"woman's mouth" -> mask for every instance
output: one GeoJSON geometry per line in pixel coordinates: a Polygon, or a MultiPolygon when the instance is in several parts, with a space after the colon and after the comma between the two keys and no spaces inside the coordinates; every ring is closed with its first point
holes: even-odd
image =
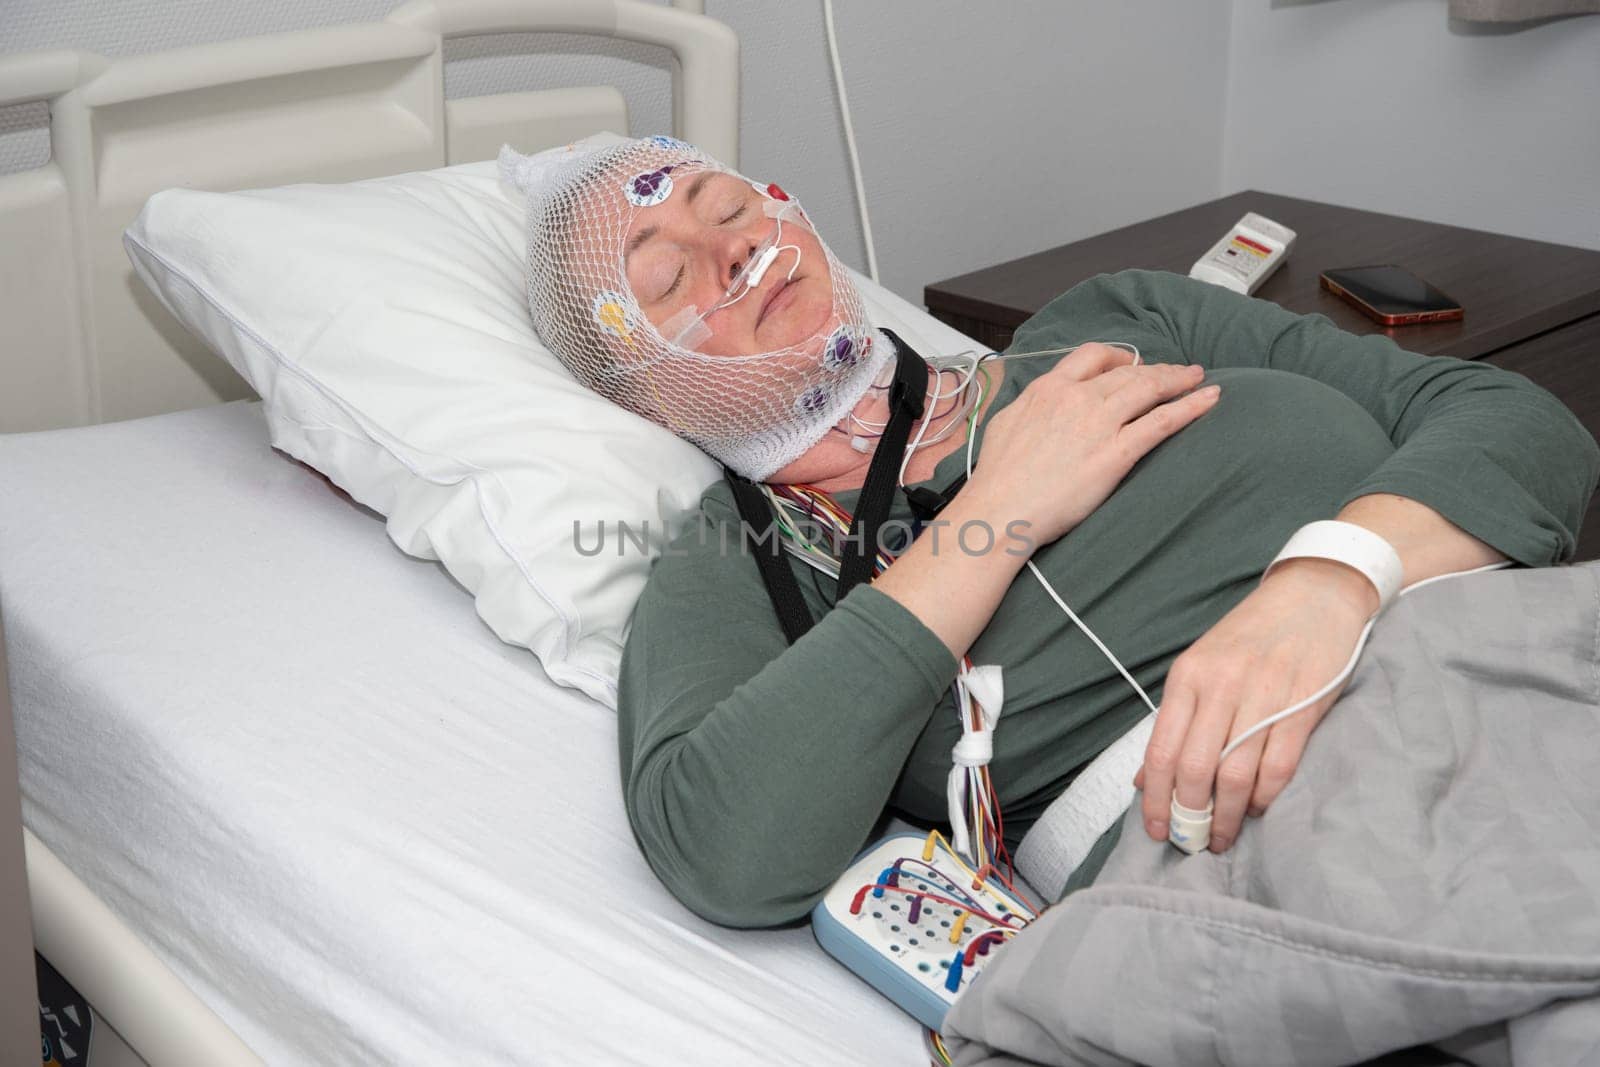
{"type": "Polygon", "coordinates": [[[756,323],[758,327],[762,324],[769,314],[781,310],[793,301],[795,291],[795,281],[785,280],[778,283],[768,294],[762,304],[756,323]]]}

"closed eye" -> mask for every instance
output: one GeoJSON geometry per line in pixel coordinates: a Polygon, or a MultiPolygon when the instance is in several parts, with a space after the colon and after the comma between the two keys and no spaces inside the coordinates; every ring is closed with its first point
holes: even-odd
{"type": "Polygon", "coordinates": [[[720,225],[725,225],[738,219],[743,216],[748,206],[748,203],[741,205],[737,210],[733,212],[721,221],[720,225]]]}
{"type": "Polygon", "coordinates": [[[664,291],[659,299],[664,300],[672,296],[679,288],[685,273],[684,267],[680,265],[677,273],[670,287],[664,291]]]}

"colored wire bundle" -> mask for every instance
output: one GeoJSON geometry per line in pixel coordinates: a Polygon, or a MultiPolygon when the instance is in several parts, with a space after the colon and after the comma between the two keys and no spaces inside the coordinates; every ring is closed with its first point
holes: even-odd
{"type": "MultiPolygon", "coordinates": [[[[763,490],[773,508],[786,550],[808,565],[833,578],[838,579],[842,549],[852,521],[852,515],[840,507],[829,494],[805,484],[790,485],[763,485],[763,490]]],[[[874,575],[882,572],[895,558],[879,545],[874,558],[874,575]]]]}
{"type": "Polygon", "coordinates": [[[1025,907],[1028,913],[1025,917],[1029,922],[1041,911],[1028,897],[1019,891],[1013,883],[1010,876],[1002,873],[991,865],[974,870],[966,864],[963,858],[937,830],[931,830],[928,835],[924,847],[922,859],[926,861],[931,860],[936,845],[942,845],[945,851],[962,870],[973,878],[973,889],[980,889],[985,881],[985,874],[991,875],[1005,887],[1010,895],[1025,907]]]}
{"type": "MultiPolygon", "coordinates": [[[[960,988],[964,972],[996,945],[1014,936],[1039,915],[1035,905],[1013,885],[1010,879],[990,865],[973,870],[937,829],[926,836],[920,858],[909,856],[898,858],[873,881],[859,886],[849,909],[852,915],[862,915],[868,895],[880,898],[891,892],[910,901],[905,920],[915,924],[924,901],[947,905],[956,911],[947,940],[956,948],[946,967],[945,988],[953,993],[960,988]],[[982,892],[988,877],[1005,886],[1015,908],[985,904],[976,894],[982,892]],[[932,862],[938,846],[972,883],[963,885],[932,862]],[[962,948],[961,939],[971,920],[987,924],[988,928],[976,932],[962,948]],[[928,888],[915,888],[899,884],[901,879],[913,880],[928,888]]],[[[932,1064],[950,1064],[950,1059],[939,1034],[931,1029],[923,1031],[932,1064]]]]}
{"type": "MultiPolygon", "coordinates": [[[[1003,839],[1003,820],[1000,803],[987,765],[965,768],[965,788],[964,807],[965,833],[957,835],[966,841],[978,870],[993,866],[991,857],[1002,860],[1010,877],[1015,875],[1012,861],[1003,839]]],[[[973,696],[967,679],[975,669],[970,657],[963,656],[958,671],[955,687],[955,694],[965,731],[974,733],[995,728],[995,718],[986,712],[981,702],[973,696]]]]}

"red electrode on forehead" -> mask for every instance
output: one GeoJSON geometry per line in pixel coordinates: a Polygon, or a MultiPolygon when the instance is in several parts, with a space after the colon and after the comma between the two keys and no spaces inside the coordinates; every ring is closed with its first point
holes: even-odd
{"type": "Polygon", "coordinates": [[[765,191],[767,195],[773,199],[781,201],[786,201],[790,199],[787,193],[782,190],[776,183],[769,183],[766,187],[765,191]]]}

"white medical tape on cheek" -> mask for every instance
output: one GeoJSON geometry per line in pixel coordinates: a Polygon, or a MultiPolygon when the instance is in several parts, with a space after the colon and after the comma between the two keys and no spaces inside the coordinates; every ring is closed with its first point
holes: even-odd
{"type": "Polygon", "coordinates": [[[702,315],[696,305],[689,305],[664,322],[657,331],[670,342],[679,346],[691,349],[709,339],[713,333],[705,323],[702,315]]]}
{"type": "Polygon", "coordinates": [[[804,212],[794,200],[781,201],[768,198],[761,203],[764,214],[778,221],[780,225],[789,224],[815,235],[815,231],[804,212]]]}

